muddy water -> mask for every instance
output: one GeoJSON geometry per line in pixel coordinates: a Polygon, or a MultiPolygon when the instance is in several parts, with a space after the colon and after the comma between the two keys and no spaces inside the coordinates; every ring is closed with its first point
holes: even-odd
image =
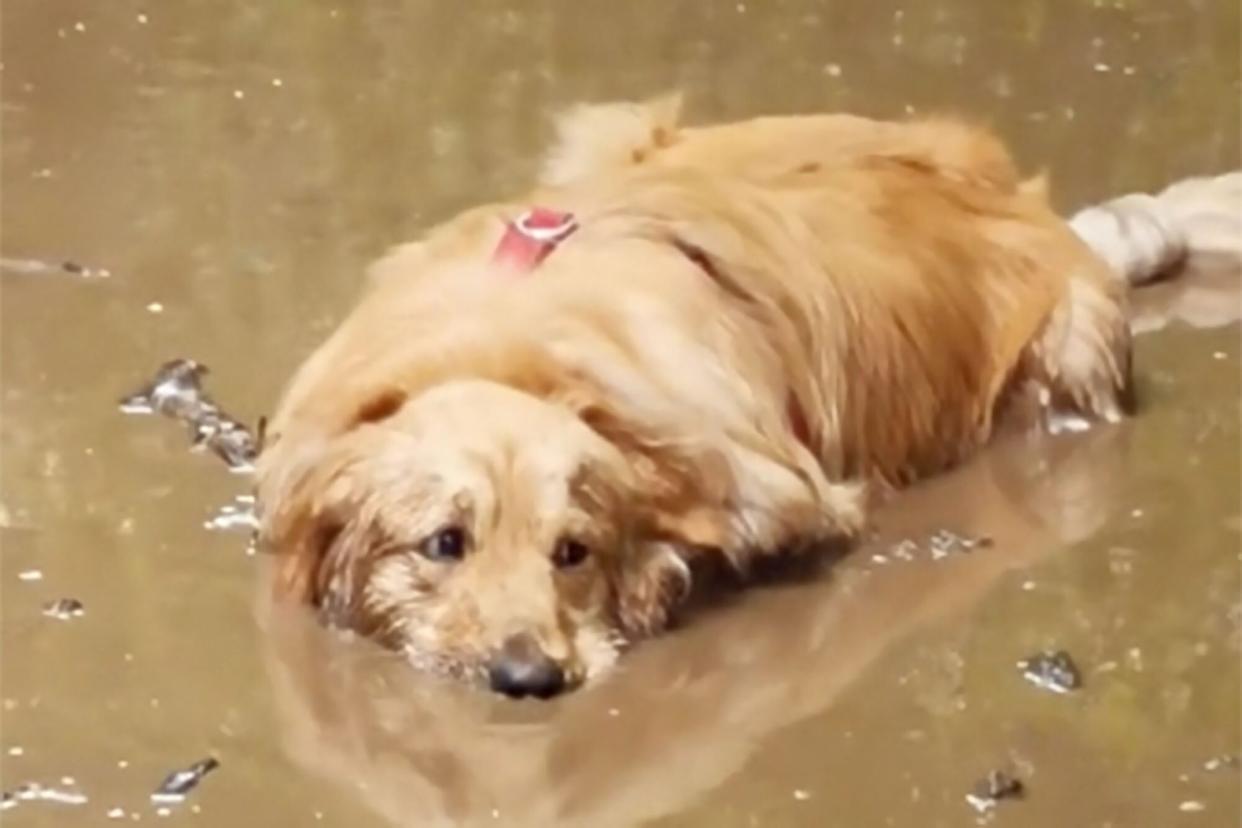
{"type": "Polygon", "coordinates": [[[1054,2],[576,2],[162,3],[8,0],[3,5],[3,255],[6,260],[71,261],[106,278],[26,265],[3,270],[3,433],[0,787],[34,782],[85,795],[84,804],[23,800],[0,818],[15,826],[86,825],[161,818],[148,797],[167,773],[214,754],[222,765],[162,821],[204,825],[957,826],[977,819],[963,795],[994,767],[1023,779],[1026,798],[998,804],[1000,825],[1233,826],[1241,819],[1239,771],[1211,761],[1240,749],[1239,284],[1229,277],[1168,287],[1146,299],[1138,359],[1145,409],[1133,423],[1067,439],[1012,439],[953,475],[910,492],[881,517],[883,536],[829,573],[732,597],[676,634],[640,649],[603,685],[545,706],[510,703],[438,684],[255,599],[263,561],[246,555],[243,535],[205,531],[202,522],[247,485],[211,456],[187,454],[185,431],[170,422],[121,416],[114,404],[168,358],[189,355],[211,366],[210,393],[248,421],[269,408],[283,378],[344,311],[364,262],[436,218],[526,181],[551,108],[570,99],[633,96],[681,85],[698,117],[835,108],[882,115],[961,110],[996,125],[1028,167],[1050,166],[1061,205],[1239,164],[1239,13],[1234,0],[1054,2]],[[1015,662],[1044,649],[1067,649],[1083,674],[1080,691],[1058,696],[1022,680],[1015,662]],[[992,537],[992,546],[933,560],[922,541],[939,528],[992,537]],[[59,597],[81,600],[85,613],[61,620],[42,614],[59,597]]]}

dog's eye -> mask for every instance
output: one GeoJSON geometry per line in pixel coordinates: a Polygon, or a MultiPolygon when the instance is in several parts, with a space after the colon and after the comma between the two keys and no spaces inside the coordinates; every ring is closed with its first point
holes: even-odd
{"type": "Polygon", "coordinates": [[[589,548],[582,542],[569,538],[564,538],[559,541],[554,551],[552,559],[554,564],[557,568],[569,568],[581,564],[589,555],[589,548]]]}
{"type": "Polygon", "coordinates": [[[466,545],[466,534],[460,527],[447,527],[438,531],[427,539],[420,545],[419,550],[425,557],[437,561],[454,561],[459,560],[464,556],[466,545]]]}

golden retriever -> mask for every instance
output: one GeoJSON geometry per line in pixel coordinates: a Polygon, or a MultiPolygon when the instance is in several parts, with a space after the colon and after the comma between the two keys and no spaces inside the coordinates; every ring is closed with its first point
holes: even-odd
{"type": "Polygon", "coordinates": [[[718,559],[743,569],[757,559],[855,539],[865,527],[869,493],[947,469],[987,441],[1003,418],[1077,427],[1121,418],[1132,402],[1124,280],[1050,209],[1041,183],[1022,181],[1002,146],[986,132],[949,119],[889,124],[846,115],[773,117],[707,128],[679,128],[674,98],[649,103],[579,107],[564,117],[538,189],[522,200],[472,209],[392,252],[374,267],[368,292],[341,326],[298,371],[275,415],[257,470],[264,542],[278,555],[278,594],[313,605],[326,622],[356,631],[403,653],[416,666],[481,683],[511,696],[551,696],[605,670],[629,640],[661,630],[689,590],[694,567],[718,559]]]}

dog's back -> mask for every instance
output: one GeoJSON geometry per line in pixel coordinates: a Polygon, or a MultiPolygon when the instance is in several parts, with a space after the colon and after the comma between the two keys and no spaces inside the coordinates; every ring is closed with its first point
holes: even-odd
{"type": "Polygon", "coordinates": [[[1051,210],[1038,181],[1025,186],[1004,149],[990,134],[956,121],[879,122],[848,115],[774,117],[706,128],[677,128],[673,103],[665,98],[645,108],[633,105],[580,107],[561,121],[561,144],[550,154],[544,175],[560,189],[597,189],[615,181],[692,180],[678,196],[699,212],[689,217],[685,205],[651,204],[636,209],[679,218],[677,236],[711,260],[713,272],[765,312],[772,338],[784,344],[783,361],[795,392],[809,410],[820,458],[833,477],[872,472],[892,482],[908,481],[953,463],[990,436],[997,406],[1011,397],[1042,396],[1035,404],[1074,418],[1118,418],[1129,394],[1129,346],[1121,285],[1051,210]]]}

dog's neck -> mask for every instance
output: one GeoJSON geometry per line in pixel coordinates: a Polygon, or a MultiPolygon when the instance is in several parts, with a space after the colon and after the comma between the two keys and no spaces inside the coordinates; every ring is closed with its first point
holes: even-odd
{"type": "Polygon", "coordinates": [[[575,232],[578,226],[574,214],[536,206],[508,223],[506,230],[493,253],[493,261],[506,266],[520,273],[530,272],[566,239],[575,232]]]}

